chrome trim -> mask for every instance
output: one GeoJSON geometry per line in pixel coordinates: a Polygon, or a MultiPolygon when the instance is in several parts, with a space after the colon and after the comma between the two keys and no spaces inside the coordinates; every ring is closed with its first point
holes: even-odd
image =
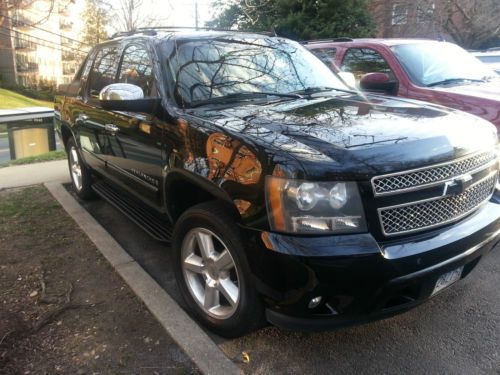
{"type": "Polygon", "coordinates": [[[417,172],[451,165],[476,156],[482,154],[490,152],[496,155],[496,151],[493,149],[490,151],[481,151],[456,159],[423,167],[386,174],[372,177],[370,181],[373,193],[375,197],[386,196],[420,190],[423,189],[435,186],[452,181],[458,176],[460,176],[466,173],[473,174],[477,173],[492,166],[499,161],[498,155],[491,161],[473,170],[465,172],[456,176],[450,178],[429,183],[411,187],[394,190],[387,192],[382,192],[380,193],[376,191],[375,180],[391,177],[400,176],[417,172]]]}
{"type": "Polygon", "coordinates": [[[108,161],[106,161],[106,166],[111,168],[117,171],[128,178],[133,180],[139,183],[145,187],[155,192],[155,193],[159,191],[159,188],[153,185],[148,182],[143,180],[131,173],[116,165],[111,163],[108,161]]]}
{"type": "MultiPolygon", "coordinates": [[[[379,221],[382,233],[387,237],[396,236],[423,231],[447,224],[457,221],[468,215],[474,211],[480,208],[491,199],[496,189],[493,187],[491,194],[482,202],[473,208],[466,212],[458,216],[451,219],[427,226],[419,228],[404,231],[400,231],[395,233],[386,233],[383,223],[382,215],[382,211],[404,207],[416,205],[432,201],[445,199],[447,197],[451,197],[456,195],[450,194],[444,196],[440,196],[417,201],[410,202],[392,206],[382,207],[377,209],[377,214],[379,221]]],[[[472,188],[476,185],[486,180],[499,172],[493,171],[483,178],[470,185],[466,191],[472,188]]]]}
{"type": "Polygon", "coordinates": [[[494,241],[497,236],[500,235],[500,229],[499,229],[486,239],[475,245],[464,252],[446,260],[426,268],[407,275],[402,276],[392,280],[392,282],[398,283],[412,278],[417,277],[440,268],[448,265],[452,263],[460,260],[472,254],[481,248],[494,241]]]}

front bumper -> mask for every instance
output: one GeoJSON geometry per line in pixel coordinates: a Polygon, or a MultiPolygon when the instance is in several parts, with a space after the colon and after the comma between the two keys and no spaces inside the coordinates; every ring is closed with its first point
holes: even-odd
{"type": "Polygon", "coordinates": [[[423,302],[429,298],[440,275],[464,265],[462,278],[468,275],[477,264],[481,257],[492,249],[500,239],[500,205],[490,202],[465,219],[453,225],[424,234],[386,242],[378,242],[368,234],[343,236],[311,237],[298,237],[258,232],[250,232],[248,255],[257,287],[267,304],[266,316],[269,321],[277,326],[305,330],[322,330],[362,323],[387,317],[407,310],[423,302]],[[309,308],[309,302],[316,296],[322,296],[322,303],[313,309],[309,308]]]}

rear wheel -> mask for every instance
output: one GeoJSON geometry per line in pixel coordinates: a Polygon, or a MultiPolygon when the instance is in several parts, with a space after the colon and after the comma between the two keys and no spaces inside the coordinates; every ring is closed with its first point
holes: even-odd
{"type": "Polygon", "coordinates": [[[74,139],[70,138],[67,144],[66,151],[67,153],[69,169],[73,187],[76,193],[80,198],[85,199],[89,199],[95,196],[93,191],[91,187],[92,183],[92,176],[90,171],[88,167],[86,167],[82,160],[74,139]]]}
{"type": "Polygon", "coordinates": [[[256,327],[262,319],[263,313],[262,305],[252,282],[251,274],[235,220],[218,202],[211,202],[198,205],[186,211],[179,219],[174,230],[173,245],[174,266],[177,280],[182,296],[201,322],[219,335],[227,337],[237,337],[256,327]]]}

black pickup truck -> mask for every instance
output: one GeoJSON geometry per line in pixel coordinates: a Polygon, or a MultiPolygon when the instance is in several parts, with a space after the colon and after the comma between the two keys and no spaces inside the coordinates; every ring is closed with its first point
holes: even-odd
{"type": "Polygon", "coordinates": [[[222,336],[238,336],[267,321],[286,328],[320,330],[384,318],[413,307],[470,273],[482,257],[497,243],[500,229],[500,205],[494,201],[498,178],[497,137],[494,125],[472,115],[421,102],[360,93],[348,89],[337,76],[298,43],[282,38],[250,33],[157,29],[146,29],[118,36],[92,49],[65,93],[55,99],[56,128],[66,147],[74,190],[84,200],[96,193],[109,200],[154,237],[170,243],[173,265],[182,296],[200,321],[222,336]]]}

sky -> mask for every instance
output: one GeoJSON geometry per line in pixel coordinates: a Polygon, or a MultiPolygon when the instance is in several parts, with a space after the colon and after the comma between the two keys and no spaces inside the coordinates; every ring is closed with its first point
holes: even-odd
{"type": "MultiPolygon", "coordinates": [[[[213,13],[210,9],[211,0],[144,0],[144,4],[140,12],[145,15],[152,15],[153,18],[157,20],[157,24],[168,26],[195,26],[195,3],[198,3],[198,12],[199,26],[203,26],[204,23],[212,18],[213,13]]],[[[113,7],[119,7],[119,0],[107,0],[113,7]]]]}

